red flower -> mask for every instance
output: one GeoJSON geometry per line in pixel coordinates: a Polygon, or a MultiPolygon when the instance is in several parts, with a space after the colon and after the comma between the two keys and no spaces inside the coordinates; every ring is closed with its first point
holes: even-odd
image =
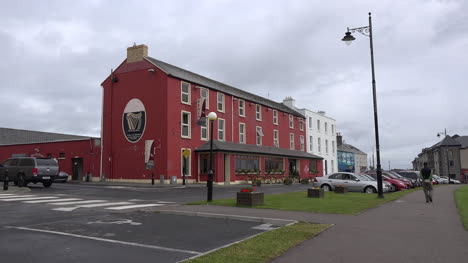
{"type": "Polygon", "coordinates": [[[244,188],[239,191],[242,192],[253,192],[257,190],[254,188],[249,188],[251,187],[247,188],[244,188]]]}

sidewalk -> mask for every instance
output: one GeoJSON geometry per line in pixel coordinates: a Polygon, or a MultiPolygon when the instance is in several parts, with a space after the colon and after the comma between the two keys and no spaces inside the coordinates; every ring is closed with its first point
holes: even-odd
{"type": "Polygon", "coordinates": [[[213,206],[187,206],[171,207],[172,210],[194,211],[212,213],[299,220],[313,222],[335,224],[332,228],[288,251],[272,262],[344,262],[348,263],[359,262],[446,262],[455,263],[468,261],[468,233],[463,226],[456,208],[453,191],[461,186],[451,185],[434,188],[434,203],[426,203],[422,191],[416,191],[405,196],[400,199],[369,210],[354,216],[259,209],[213,206]]]}

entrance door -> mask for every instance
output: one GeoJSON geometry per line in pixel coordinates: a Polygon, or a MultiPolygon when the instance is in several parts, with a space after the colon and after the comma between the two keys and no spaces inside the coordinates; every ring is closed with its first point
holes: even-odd
{"type": "Polygon", "coordinates": [[[81,158],[72,158],[72,180],[77,180],[82,181],[83,179],[83,159],[81,158]]]}
{"type": "Polygon", "coordinates": [[[229,185],[230,183],[230,156],[229,154],[225,154],[224,157],[224,183],[225,185],[229,185]]]}
{"type": "Polygon", "coordinates": [[[292,175],[295,173],[296,169],[296,159],[289,159],[289,174],[292,175]]]}

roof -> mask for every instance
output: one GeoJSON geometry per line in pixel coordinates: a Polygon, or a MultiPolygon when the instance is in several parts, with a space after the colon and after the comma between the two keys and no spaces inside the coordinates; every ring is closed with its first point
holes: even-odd
{"type": "MultiPolygon", "coordinates": [[[[275,147],[267,146],[261,146],[249,144],[244,144],[228,142],[224,142],[215,140],[213,142],[213,151],[216,152],[246,153],[266,155],[282,156],[289,157],[301,158],[316,159],[323,159],[323,158],[306,152],[275,147]]],[[[196,152],[208,152],[210,149],[210,142],[208,142],[195,149],[196,152]]]]}
{"type": "Polygon", "coordinates": [[[290,114],[305,118],[304,115],[292,109],[281,103],[276,102],[251,93],[242,90],[197,74],[150,57],[146,57],[146,60],[153,64],[171,76],[197,84],[201,86],[213,89],[233,96],[260,104],[266,106],[277,109],[290,114]]]}
{"type": "Polygon", "coordinates": [[[455,139],[456,140],[461,144],[461,148],[468,148],[468,136],[460,136],[455,139]]]}
{"type": "Polygon", "coordinates": [[[432,149],[443,146],[461,146],[461,143],[457,141],[457,140],[453,138],[448,135],[446,135],[444,139],[438,143],[431,147],[431,149],[432,149]]]}
{"type": "Polygon", "coordinates": [[[98,139],[98,138],[86,136],[81,136],[64,134],[54,133],[35,131],[25,130],[6,128],[0,128],[0,145],[14,145],[21,144],[42,143],[51,142],[68,141],[83,140],[92,138],[93,139],[98,139]]]}
{"type": "Polygon", "coordinates": [[[343,144],[337,146],[338,151],[350,152],[360,154],[367,155],[367,154],[358,149],[352,145],[343,143],[343,144]]]}

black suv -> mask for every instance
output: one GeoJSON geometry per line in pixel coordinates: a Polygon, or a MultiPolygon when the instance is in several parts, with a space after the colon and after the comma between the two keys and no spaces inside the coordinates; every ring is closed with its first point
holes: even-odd
{"type": "Polygon", "coordinates": [[[5,171],[8,171],[8,175],[9,181],[13,181],[15,185],[22,186],[27,186],[29,182],[36,183],[40,182],[46,187],[51,187],[54,177],[58,176],[59,170],[58,163],[56,159],[47,158],[31,157],[16,157],[14,158],[10,158],[3,162],[0,168],[0,180],[3,181],[5,177],[5,171]]]}

